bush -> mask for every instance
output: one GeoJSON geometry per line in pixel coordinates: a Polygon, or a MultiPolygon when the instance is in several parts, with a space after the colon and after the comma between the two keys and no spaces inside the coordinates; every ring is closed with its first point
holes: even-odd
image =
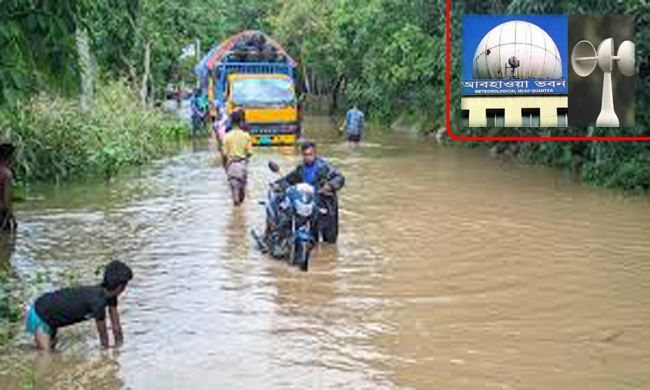
{"type": "Polygon", "coordinates": [[[177,140],[188,130],[176,117],[157,110],[145,108],[139,105],[137,96],[122,82],[114,82],[99,89],[94,108],[88,113],[82,112],[76,100],[43,94],[34,97],[19,108],[6,109],[0,112],[0,128],[17,147],[15,171],[17,179],[26,182],[36,180],[65,180],[77,176],[102,175],[108,178],[114,175],[124,166],[139,165],[170,152],[174,146],[169,140],[177,140]]]}
{"type": "Polygon", "coordinates": [[[22,312],[23,292],[19,284],[16,279],[11,277],[7,272],[0,268],[0,347],[11,340],[15,332],[15,328],[19,325],[22,319],[22,312]]]}

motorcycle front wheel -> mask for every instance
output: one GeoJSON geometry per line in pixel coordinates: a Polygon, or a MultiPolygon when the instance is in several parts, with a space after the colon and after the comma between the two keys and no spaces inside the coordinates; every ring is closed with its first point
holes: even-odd
{"type": "Polygon", "coordinates": [[[310,247],[309,243],[305,242],[299,242],[294,244],[291,252],[290,264],[298,266],[302,271],[306,271],[309,269],[310,251],[310,247]]]}
{"type": "Polygon", "coordinates": [[[270,248],[271,248],[270,252],[273,257],[277,259],[286,259],[287,255],[289,251],[293,252],[293,248],[288,248],[289,246],[286,239],[284,240],[277,237],[274,237],[270,244],[270,248]]]}

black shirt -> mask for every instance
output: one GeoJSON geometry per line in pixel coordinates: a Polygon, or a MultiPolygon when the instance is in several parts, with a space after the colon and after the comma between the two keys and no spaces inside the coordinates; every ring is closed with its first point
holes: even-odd
{"type": "Polygon", "coordinates": [[[36,300],[35,305],[35,310],[39,317],[54,329],[77,323],[93,317],[97,320],[104,320],[106,316],[106,306],[117,307],[117,297],[110,298],[106,297],[103,287],[99,286],[84,286],[82,287],[67,288],[45,294],[36,300]]]}

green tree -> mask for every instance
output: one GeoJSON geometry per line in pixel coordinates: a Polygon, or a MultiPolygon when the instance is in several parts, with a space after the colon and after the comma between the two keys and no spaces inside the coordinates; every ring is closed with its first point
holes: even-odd
{"type": "Polygon", "coordinates": [[[69,93],[78,90],[77,55],[75,41],[75,31],[83,16],[89,9],[88,1],[80,0],[63,0],[55,2],[28,0],[6,0],[0,10],[0,71],[0,104],[14,103],[25,93],[31,93],[45,89],[51,89],[61,92],[69,93]]]}

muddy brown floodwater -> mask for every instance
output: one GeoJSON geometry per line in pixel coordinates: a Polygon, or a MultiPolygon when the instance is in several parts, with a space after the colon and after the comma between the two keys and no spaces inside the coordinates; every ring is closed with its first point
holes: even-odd
{"type": "Polygon", "coordinates": [[[438,148],[424,141],[397,134],[372,136],[363,150],[349,151],[333,136],[336,127],[325,118],[311,118],[305,128],[322,146],[321,151],[344,172],[348,183],[341,194],[341,242],[317,249],[310,272],[303,273],[262,255],[254,246],[248,231],[263,224],[263,209],[259,204],[272,177],[265,164],[272,159],[288,170],[299,158],[287,149],[258,149],[252,163],[249,197],[241,211],[232,208],[222,170],[215,165],[213,153],[202,144],[140,171],[127,174],[109,184],[79,184],[38,190],[38,196],[19,206],[20,229],[9,265],[17,276],[30,280],[37,274],[49,276],[30,293],[36,294],[61,282],[70,273],[90,282],[97,264],[120,258],[132,265],[136,276],[120,303],[126,342],[120,349],[101,352],[91,323],[63,330],[60,351],[49,360],[37,358],[26,337],[0,352],[0,389],[15,389],[35,380],[36,388],[51,389],[393,389],[650,389],[650,199],[576,185],[555,170],[519,166],[489,158],[485,151],[438,148]]]}

